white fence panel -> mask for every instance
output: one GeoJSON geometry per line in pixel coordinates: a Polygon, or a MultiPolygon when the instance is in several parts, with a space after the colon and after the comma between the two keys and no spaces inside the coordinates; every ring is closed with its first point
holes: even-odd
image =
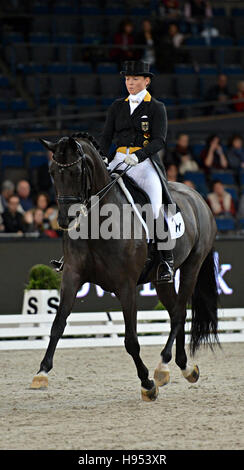
{"type": "MultiPolygon", "coordinates": [[[[94,313],[72,313],[68,318],[67,325],[63,335],[58,344],[58,348],[124,346],[124,324],[122,312],[96,312],[94,313]]],[[[35,349],[45,349],[48,344],[48,340],[52,323],[54,319],[54,314],[38,315],[0,315],[0,350],[35,349]]],[[[169,314],[165,311],[154,310],[152,311],[139,311],[137,328],[140,344],[154,345],[152,344],[165,345],[170,329],[169,314]]],[[[244,342],[244,309],[225,309],[218,312],[219,320],[219,324],[218,329],[220,342],[244,342]]],[[[188,310],[185,328],[186,334],[186,341],[188,344],[190,337],[189,333],[191,326],[191,311],[188,310]]]]}

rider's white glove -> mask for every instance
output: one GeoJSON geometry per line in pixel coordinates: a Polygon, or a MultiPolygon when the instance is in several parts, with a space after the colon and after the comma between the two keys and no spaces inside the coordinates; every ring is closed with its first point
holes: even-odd
{"type": "Polygon", "coordinates": [[[124,161],[127,165],[136,166],[134,165],[138,164],[138,157],[133,153],[132,154],[128,154],[125,158],[124,161]]]}

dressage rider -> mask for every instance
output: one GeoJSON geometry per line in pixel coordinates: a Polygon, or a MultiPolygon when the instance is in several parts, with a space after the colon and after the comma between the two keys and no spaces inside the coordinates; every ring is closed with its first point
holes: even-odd
{"type": "MultiPolygon", "coordinates": [[[[115,100],[109,108],[105,124],[100,141],[101,152],[108,157],[109,164],[108,169],[113,170],[117,164],[123,162],[118,169],[123,170],[128,164],[132,167],[127,173],[148,195],[151,201],[154,219],[158,219],[162,204],[173,204],[168,188],[165,176],[165,171],[157,153],[164,148],[167,132],[167,117],[164,104],[153,98],[147,90],[153,76],[148,63],[141,61],[128,61],[124,63],[123,69],[120,73],[125,77],[125,84],[129,95],[125,98],[115,100]],[[116,147],[115,157],[108,155],[113,141],[116,147]]],[[[158,250],[160,257],[160,261],[157,271],[157,282],[173,282],[174,262],[172,250],[158,250]]],[[[155,236],[157,242],[157,232],[155,236]]]]}

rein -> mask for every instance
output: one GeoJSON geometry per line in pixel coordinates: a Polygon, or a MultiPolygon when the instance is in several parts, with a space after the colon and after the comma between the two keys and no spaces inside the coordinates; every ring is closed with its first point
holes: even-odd
{"type": "MultiPolygon", "coordinates": [[[[65,170],[63,169],[73,166],[82,162],[82,187],[84,187],[84,197],[80,196],[73,196],[67,195],[57,196],[57,201],[62,204],[68,204],[74,202],[81,202],[80,209],[83,216],[87,216],[91,211],[106,195],[117,182],[131,167],[131,165],[127,165],[127,167],[121,173],[121,174],[107,184],[102,189],[92,196],[100,198],[92,205],[88,208],[87,206],[91,198],[92,197],[88,197],[87,170],[86,154],[83,152],[82,147],[80,143],[76,141],[78,148],[79,157],[74,161],[70,163],[59,163],[52,155],[52,160],[57,166],[61,168],[60,172],[65,170]]],[[[68,231],[72,230],[78,226],[78,221],[76,217],[76,223],[72,227],[68,228],[64,228],[60,227],[63,231],[68,231]]],[[[115,171],[120,167],[123,162],[121,162],[112,170],[115,171]]]]}

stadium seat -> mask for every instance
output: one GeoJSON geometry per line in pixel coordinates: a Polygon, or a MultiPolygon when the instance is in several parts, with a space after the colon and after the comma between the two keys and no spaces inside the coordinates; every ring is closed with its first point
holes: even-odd
{"type": "Polygon", "coordinates": [[[14,141],[12,140],[4,139],[0,139],[0,152],[11,151],[15,151],[16,149],[16,145],[14,141]]]}
{"type": "Polygon", "coordinates": [[[243,187],[244,183],[244,173],[243,169],[240,173],[240,183],[243,187]]]}
{"type": "Polygon", "coordinates": [[[199,96],[199,80],[197,75],[196,74],[192,74],[187,76],[187,81],[184,77],[180,76],[177,76],[175,80],[175,87],[177,96],[182,97],[182,98],[187,95],[198,96],[199,96]]]}
{"type": "Polygon", "coordinates": [[[10,153],[3,153],[1,156],[1,166],[2,170],[9,167],[20,168],[24,166],[24,160],[22,154],[13,153],[8,152],[10,153]]]}
{"type": "Polygon", "coordinates": [[[38,152],[43,152],[43,145],[37,140],[27,140],[29,141],[24,141],[22,147],[23,153],[26,154],[33,152],[40,151],[38,152]]]}
{"type": "Polygon", "coordinates": [[[235,185],[236,183],[235,178],[233,172],[229,170],[217,171],[212,170],[211,173],[211,179],[212,181],[217,180],[221,181],[224,185],[235,185]]]}
{"type": "Polygon", "coordinates": [[[27,164],[28,168],[32,169],[33,168],[37,168],[41,166],[42,165],[48,165],[48,161],[46,153],[42,152],[36,152],[28,155],[27,162],[27,164]]]}
{"type": "Polygon", "coordinates": [[[116,64],[112,63],[108,63],[104,62],[105,63],[99,63],[97,66],[97,73],[100,74],[113,74],[118,73],[118,68],[116,64]]]}
{"type": "Polygon", "coordinates": [[[231,194],[233,200],[236,206],[238,204],[239,196],[239,192],[238,187],[233,185],[234,186],[225,186],[225,191],[229,193],[230,194],[231,194]]]}
{"type": "Polygon", "coordinates": [[[218,231],[225,232],[232,231],[236,229],[236,224],[234,219],[230,217],[216,217],[215,219],[217,226],[218,231]]]}

